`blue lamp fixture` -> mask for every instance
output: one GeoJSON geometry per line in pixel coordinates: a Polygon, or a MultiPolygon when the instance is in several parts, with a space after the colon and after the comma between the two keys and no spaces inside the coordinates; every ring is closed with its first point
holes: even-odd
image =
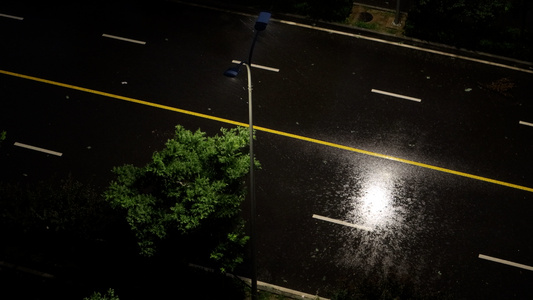
{"type": "Polygon", "coordinates": [[[246,62],[242,61],[238,66],[227,69],[224,73],[225,76],[230,77],[236,77],[240,71],[240,68],[242,65],[247,63],[250,67],[254,48],[259,32],[264,31],[266,28],[272,14],[268,12],[260,12],[255,24],[254,29],[255,29],[255,33],[251,47],[249,52],[248,61],[246,62]]]}
{"type": "Polygon", "coordinates": [[[254,27],[256,31],[261,31],[265,30],[268,23],[270,19],[271,15],[271,13],[267,12],[260,12],[258,18],[254,27]]]}

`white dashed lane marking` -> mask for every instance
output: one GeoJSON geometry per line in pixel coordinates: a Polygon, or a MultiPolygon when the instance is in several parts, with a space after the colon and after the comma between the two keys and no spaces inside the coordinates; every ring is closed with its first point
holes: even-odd
{"type": "Polygon", "coordinates": [[[313,218],[329,222],[341,225],[355,228],[368,231],[373,231],[373,229],[369,227],[355,224],[339,220],[326,217],[314,214],[313,213],[313,218]]]}
{"type": "Polygon", "coordinates": [[[61,157],[62,155],[62,153],[46,149],[29,145],[17,142],[15,142],[14,145],[20,147],[28,149],[45,153],[61,157]]]}
{"type": "Polygon", "coordinates": [[[398,98],[400,98],[417,102],[421,102],[422,101],[421,99],[408,96],[400,95],[401,94],[392,93],[384,91],[373,89],[372,88],[371,92],[381,94],[398,98]]]}
{"type": "Polygon", "coordinates": [[[533,127],[533,123],[523,121],[519,121],[520,126],[521,125],[524,125],[533,127]]]}
{"type": "Polygon", "coordinates": [[[533,267],[531,266],[526,265],[518,263],[489,256],[481,254],[480,254],[477,256],[481,259],[487,260],[499,263],[504,264],[515,267],[520,268],[531,271],[533,271],[533,267]]]}
{"type": "Polygon", "coordinates": [[[18,20],[22,20],[25,18],[16,16],[5,14],[1,14],[0,12],[0,17],[8,18],[18,20]]]}
{"type": "Polygon", "coordinates": [[[124,41],[140,44],[145,45],[146,43],[147,42],[131,39],[127,38],[113,35],[106,34],[102,34],[102,37],[105,37],[119,40],[124,41]]]}
{"type": "MultiPolygon", "coordinates": [[[[252,62],[251,67],[252,67],[266,70],[275,72],[279,72],[280,70],[277,68],[270,67],[254,64],[252,62]]],[[[242,62],[237,60],[232,60],[232,63],[236,64],[240,64],[242,62]]]]}

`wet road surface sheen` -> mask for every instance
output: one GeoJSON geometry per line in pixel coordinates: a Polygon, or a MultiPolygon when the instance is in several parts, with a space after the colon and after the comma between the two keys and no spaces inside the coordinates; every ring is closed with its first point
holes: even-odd
{"type": "MultiPolygon", "coordinates": [[[[276,175],[276,184],[282,182],[280,194],[293,194],[294,198],[277,199],[276,203],[290,201],[300,209],[296,215],[286,215],[278,210],[277,217],[262,220],[259,224],[261,249],[260,261],[264,263],[262,278],[282,284],[294,284],[309,292],[341,285],[347,286],[367,281],[378,286],[394,283],[425,297],[445,297],[474,298],[512,295],[495,288],[503,284],[520,295],[531,291],[527,283],[533,274],[506,266],[496,266],[477,257],[481,253],[492,253],[527,261],[532,259],[533,248],[527,238],[533,227],[528,221],[528,209],[533,199],[531,193],[408,165],[316,145],[294,145],[293,151],[285,155],[293,158],[283,173],[276,175]],[[313,218],[314,214],[370,228],[372,231],[353,228],[313,218]],[[300,265],[304,271],[293,274],[292,280],[276,277],[289,272],[283,264],[300,265]],[[269,241],[273,234],[267,230],[274,226],[284,229],[274,235],[277,240],[282,239],[281,246],[272,246],[269,241]],[[502,271],[480,272],[484,269],[504,268],[514,279],[500,277],[502,271]],[[289,257],[300,257],[299,261],[290,261],[289,257]],[[307,284],[321,282],[321,286],[307,284]]],[[[259,209],[263,215],[270,215],[277,208],[269,207],[269,199],[259,195],[259,209]]],[[[268,162],[263,161],[263,167],[268,166],[268,162]]]]}
{"type": "MultiPolygon", "coordinates": [[[[481,254],[533,265],[533,248],[530,238],[533,227],[530,217],[533,203],[532,193],[402,163],[258,131],[255,152],[264,168],[256,173],[258,212],[259,280],[310,293],[328,294],[344,286],[362,285],[369,286],[400,285],[430,298],[521,298],[533,294],[533,272],[480,259],[481,254]],[[363,230],[316,219],[315,214],[373,229],[363,230]]],[[[424,53],[272,23],[259,41],[254,56],[259,64],[281,68],[279,73],[254,71],[255,124],[278,130],[528,186],[532,178],[530,154],[532,131],[517,120],[531,121],[532,107],[522,100],[529,99],[531,76],[424,53]],[[517,84],[514,99],[505,99],[478,86],[507,76],[517,84]],[[419,103],[397,100],[370,92],[374,89],[384,90],[424,99],[419,103]]],[[[245,79],[229,81],[220,74],[249,47],[252,18],[181,6],[152,14],[156,22],[137,23],[125,13],[119,21],[99,22],[97,28],[85,29],[62,40],[60,30],[49,30],[28,18],[22,35],[6,35],[3,69],[247,123],[245,79]],[[143,48],[101,38],[102,27],[116,34],[149,40],[143,48]]],[[[66,153],[60,160],[46,160],[37,171],[44,177],[56,169],[95,177],[105,185],[109,180],[111,166],[127,163],[143,164],[170,134],[176,122],[194,130],[199,127],[213,134],[226,124],[39,84],[3,77],[2,93],[6,99],[1,122],[11,137],[32,137],[37,145],[66,153]]],[[[3,177],[30,175],[41,155],[17,153],[2,160],[13,172],[4,171],[3,177]]],[[[14,148],[3,145],[4,154],[14,148]]]]}

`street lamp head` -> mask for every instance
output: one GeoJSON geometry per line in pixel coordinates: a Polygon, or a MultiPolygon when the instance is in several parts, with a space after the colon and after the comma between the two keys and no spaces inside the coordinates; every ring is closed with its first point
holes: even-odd
{"type": "Polygon", "coordinates": [[[256,31],[261,31],[265,30],[271,16],[271,13],[267,12],[260,12],[260,13],[257,19],[254,27],[256,31]]]}
{"type": "Polygon", "coordinates": [[[241,61],[237,67],[233,67],[228,69],[224,72],[224,76],[233,78],[238,76],[240,71],[240,67],[245,63],[248,68],[251,64],[252,55],[256,40],[259,32],[265,30],[272,14],[268,12],[260,12],[255,24],[254,28],[256,31],[249,54],[248,60],[247,62],[241,61]]]}

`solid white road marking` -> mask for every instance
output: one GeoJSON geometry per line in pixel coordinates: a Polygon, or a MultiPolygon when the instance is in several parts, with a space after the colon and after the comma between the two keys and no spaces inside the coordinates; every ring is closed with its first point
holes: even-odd
{"type": "Polygon", "coordinates": [[[131,39],[122,37],[106,34],[102,34],[103,37],[105,37],[120,40],[135,43],[144,45],[147,42],[131,39]]]}
{"type": "Polygon", "coordinates": [[[23,20],[24,18],[16,16],[11,15],[3,14],[0,13],[0,17],[2,17],[14,19],[19,20],[23,20]]]}
{"type": "Polygon", "coordinates": [[[418,102],[421,102],[422,100],[418,98],[411,97],[398,94],[388,92],[374,89],[372,89],[371,92],[396,97],[418,102]]]}
{"type": "MultiPolygon", "coordinates": [[[[251,67],[253,67],[266,70],[275,72],[279,72],[279,69],[265,66],[253,64],[252,62],[251,67]]],[[[232,60],[232,63],[236,64],[240,64],[242,62],[237,60],[232,60]]]]}
{"type": "Polygon", "coordinates": [[[314,214],[313,213],[313,218],[329,222],[337,224],[355,228],[368,231],[373,231],[373,229],[369,227],[355,224],[351,223],[326,217],[314,214]]]}
{"type": "Polygon", "coordinates": [[[24,148],[42,152],[45,153],[58,156],[62,156],[62,153],[45,149],[43,148],[33,146],[21,143],[15,142],[14,145],[17,146],[24,148]]]}
{"type": "Polygon", "coordinates": [[[357,34],[324,28],[314,26],[305,24],[298,23],[290,21],[271,19],[271,21],[276,21],[285,24],[320,31],[326,32],[339,35],[347,36],[355,38],[368,40],[381,43],[402,47],[434,54],[476,62],[480,63],[514,70],[529,73],[533,73],[533,70],[525,69],[508,65],[493,62],[450,53],[445,52],[431,49],[424,48],[412,45],[407,44],[401,41],[399,42],[394,42],[376,38],[369,37],[357,34]]]}
{"type": "Polygon", "coordinates": [[[533,127],[533,123],[523,121],[519,121],[519,124],[533,127]]]}
{"type": "Polygon", "coordinates": [[[531,266],[526,265],[513,262],[497,258],[481,254],[479,254],[478,258],[495,262],[512,266],[528,270],[533,271],[533,267],[531,266]]]}
{"type": "MultiPolygon", "coordinates": [[[[494,62],[445,52],[416,46],[407,44],[402,41],[398,42],[394,42],[382,39],[368,37],[363,35],[335,30],[289,21],[271,18],[270,21],[293,26],[309,29],[340,35],[377,42],[394,46],[407,48],[419,51],[465,60],[514,70],[533,74],[533,70],[497,63],[494,62]]],[[[195,4],[177,0],[173,1],[186,5],[199,7],[243,16],[255,18],[256,14],[249,14],[203,5],[195,4]]]]}

